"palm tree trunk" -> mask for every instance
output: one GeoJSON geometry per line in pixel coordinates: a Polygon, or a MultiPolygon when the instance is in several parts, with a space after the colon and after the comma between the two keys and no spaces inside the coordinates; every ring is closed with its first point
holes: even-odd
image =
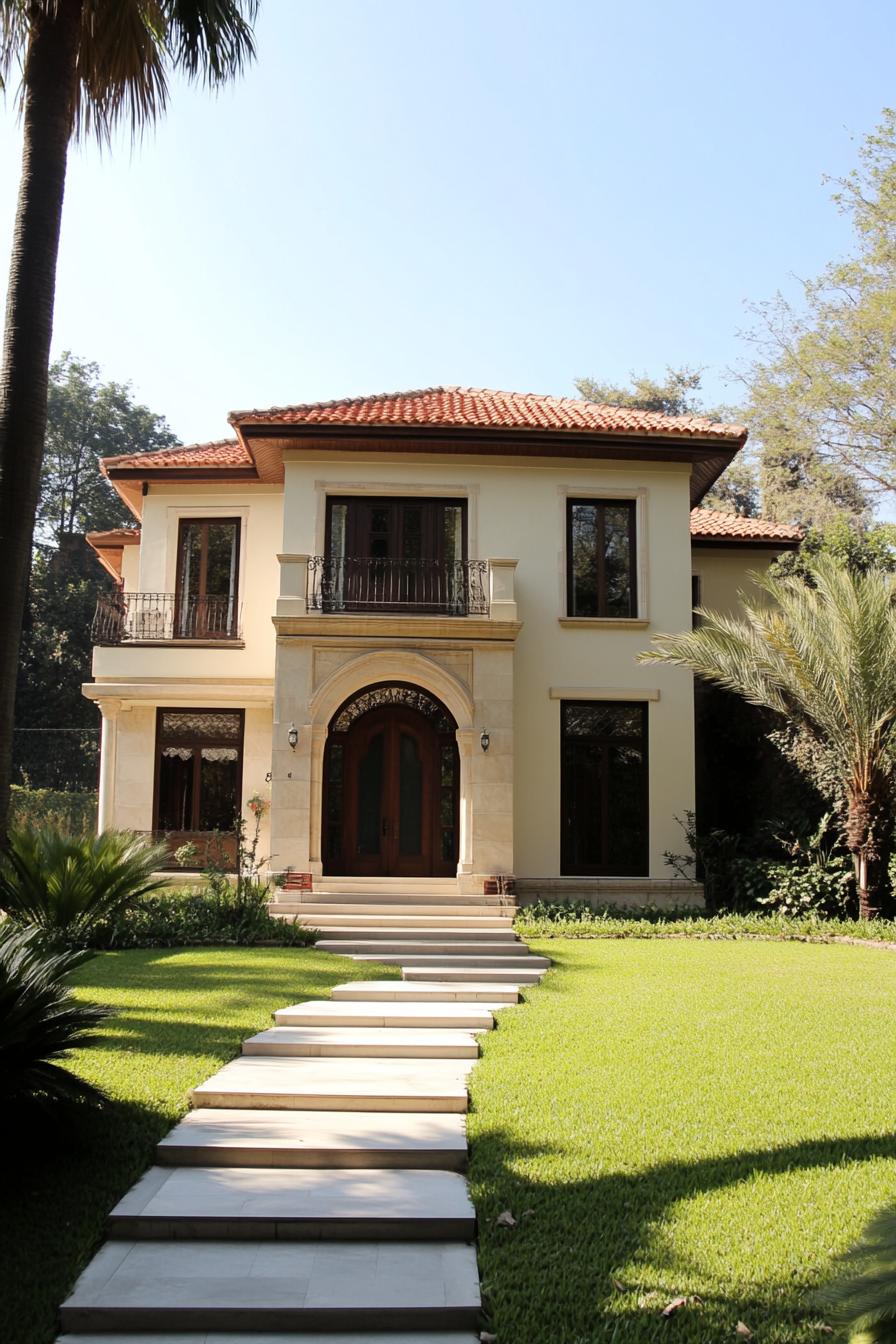
{"type": "Polygon", "coordinates": [[[0,606],[0,842],[5,837],[9,798],[16,677],[47,418],[48,371],[54,307],[56,271],[66,171],[67,148],[72,135],[77,80],[76,61],[83,0],[61,0],[50,19],[38,11],[33,21],[25,65],[22,169],[10,266],[0,381],[0,581],[4,593],[0,606]]]}

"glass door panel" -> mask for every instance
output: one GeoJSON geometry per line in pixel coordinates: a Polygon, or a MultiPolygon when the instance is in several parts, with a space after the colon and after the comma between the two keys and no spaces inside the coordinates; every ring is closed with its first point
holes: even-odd
{"type": "Polygon", "coordinates": [[[381,829],[383,793],[384,733],[380,731],[372,737],[358,765],[357,782],[357,804],[358,854],[367,856],[380,854],[381,844],[381,829]]]}
{"type": "Polygon", "coordinates": [[[404,856],[419,855],[422,850],[422,828],[423,768],[418,743],[415,737],[402,730],[400,734],[398,807],[399,813],[399,853],[404,856]]]}

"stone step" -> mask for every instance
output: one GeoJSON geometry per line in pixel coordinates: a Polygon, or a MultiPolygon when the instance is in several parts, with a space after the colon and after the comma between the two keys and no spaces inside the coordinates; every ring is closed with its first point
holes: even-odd
{"type": "Polygon", "coordinates": [[[478,1043],[470,1032],[443,1028],[396,1028],[384,1027],[304,1026],[300,1028],[276,1026],[245,1040],[241,1051],[245,1055],[271,1056],[352,1057],[476,1058],[479,1053],[478,1043]]]}
{"type": "Polygon", "coordinates": [[[334,986],[330,994],[334,1001],[360,1001],[371,1002],[393,1000],[403,1002],[459,1002],[484,1004],[489,1007],[518,1002],[518,993],[515,987],[496,982],[494,978],[487,982],[465,986],[447,982],[432,982],[424,985],[410,984],[403,980],[355,981],[334,986]]]}
{"type": "Polygon", "coordinates": [[[441,944],[461,944],[468,948],[475,948],[481,944],[507,946],[519,949],[524,946],[511,927],[503,928],[469,928],[460,923],[455,927],[433,920],[430,926],[419,927],[413,922],[399,928],[373,920],[365,925],[354,922],[341,924],[318,923],[313,926],[318,934],[318,941],[334,941],[345,942],[368,941],[378,944],[393,942],[419,942],[441,944]]]}
{"type": "Polygon", "coordinates": [[[205,1107],[187,1114],[156,1147],[156,1162],[169,1166],[221,1166],[436,1169],[461,1171],[466,1168],[467,1148],[465,1117],[459,1113],[395,1113],[355,1111],[214,1109],[205,1107]]]}
{"type": "Polygon", "coordinates": [[[539,982],[545,971],[539,968],[528,970],[516,965],[506,970],[490,966],[480,967],[438,964],[438,959],[432,959],[437,963],[433,965],[405,965],[402,972],[404,982],[435,982],[441,984],[466,984],[468,989],[482,989],[484,984],[494,985],[503,984],[514,988],[539,982]]]}
{"type": "Polygon", "coordinates": [[[356,1335],[378,1330],[476,1330],[481,1305],[474,1247],[456,1243],[363,1242],[191,1241],[188,1251],[176,1241],[107,1241],[87,1268],[59,1312],[64,1330],[102,1332],[106,1338],[115,1330],[170,1332],[181,1330],[347,1331],[356,1335]]]}
{"type": "MultiPolygon", "coordinates": [[[[431,912],[414,914],[370,913],[368,907],[362,907],[354,912],[342,913],[339,907],[324,907],[313,915],[306,915],[305,907],[299,906],[294,912],[302,923],[312,923],[325,936],[341,936],[340,930],[345,930],[347,936],[363,935],[375,936],[382,932],[407,931],[415,937],[423,935],[425,931],[432,931],[438,936],[447,931],[461,936],[481,934],[485,936],[513,934],[512,919],[505,915],[458,914],[452,915],[431,912]]],[[[278,914],[282,907],[272,903],[268,908],[278,914]]]]}
{"type": "Polygon", "coordinates": [[[319,899],[316,894],[313,900],[305,901],[284,900],[269,902],[268,909],[275,914],[301,914],[313,918],[329,917],[330,914],[383,916],[398,915],[443,917],[465,917],[469,915],[480,917],[514,919],[517,907],[490,902],[478,902],[474,897],[466,902],[456,899],[450,902],[426,902],[419,900],[412,901],[399,898],[392,901],[385,901],[379,898],[369,901],[361,901],[357,898],[337,899],[319,899]]]}
{"type": "MultiPolygon", "coordinates": [[[[422,893],[433,895],[456,895],[458,891],[457,877],[341,876],[321,876],[314,879],[313,888],[315,892],[358,892],[366,894],[380,892],[397,894],[422,893]]],[[[479,893],[470,893],[475,900],[479,893]]]]}
{"type": "Polygon", "coordinates": [[[156,1167],[151,1168],[112,1210],[107,1222],[110,1237],[140,1240],[186,1239],[255,1240],[392,1240],[469,1241],[475,1234],[475,1214],[463,1175],[451,1171],[292,1169],[249,1167],[156,1167]]]}
{"type": "Polygon", "coordinates": [[[330,999],[305,1002],[276,1011],[273,1016],[277,1026],[347,1026],[421,1028],[447,1028],[479,1031],[492,1029],[495,1020],[487,1004],[450,1002],[344,1001],[330,999]]]}
{"type": "Polygon", "coordinates": [[[313,1059],[243,1056],[229,1063],[190,1093],[193,1107],[390,1111],[465,1111],[467,1107],[466,1078],[475,1061],[462,1060],[350,1059],[313,1059]]]}
{"type": "Polygon", "coordinates": [[[212,1335],[205,1332],[125,1333],[117,1331],[112,1333],[67,1335],[57,1337],[56,1344],[480,1344],[479,1332],[433,1331],[401,1331],[350,1333],[339,1332],[265,1333],[253,1331],[251,1335],[215,1331],[212,1335]]]}
{"type": "Polygon", "coordinates": [[[480,1344],[480,1334],[476,1332],[438,1331],[415,1331],[410,1332],[400,1331],[351,1333],[337,1332],[265,1333],[253,1331],[251,1335],[216,1331],[212,1334],[191,1332],[163,1333],[124,1333],[117,1331],[112,1333],[67,1335],[57,1337],[56,1344],[480,1344]]]}
{"type": "Polygon", "coordinates": [[[549,965],[547,959],[529,954],[518,945],[509,945],[506,949],[473,951],[461,949],[455,944],[442,948],[423,945],[383,945],[335,943],[329,945],[317,943],[318,949],[339,954],[358,961],[369,961],[384,965],[415,966],[430,966],[447,965],[459,967],[498,968],[519,968],[546,970],[549,965]]]}

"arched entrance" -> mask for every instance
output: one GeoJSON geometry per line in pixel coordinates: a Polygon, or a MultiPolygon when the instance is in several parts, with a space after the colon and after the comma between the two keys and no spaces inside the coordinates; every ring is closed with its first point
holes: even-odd
{"type": "Polygon", "coordinates": [[[322,857],[325,874],[380,876],[454,876],[457,871],[459,835],[459,759],[456,738],[457,723],[443,704],[426,690],[405,683],[391,682],[365,688],[344,701],[330,721],[324,760],[324,791],[322,825],[322,857]]]}

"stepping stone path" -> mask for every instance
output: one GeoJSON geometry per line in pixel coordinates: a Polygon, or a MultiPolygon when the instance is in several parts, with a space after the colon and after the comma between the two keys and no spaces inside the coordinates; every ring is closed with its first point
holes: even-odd
{"type": "Polygon", "coordinates": [[[244,1041],[242,1054],[192,1091],[192,1111],[158,1144],[156,1163],[111,1211],[106,1241],[61,1308],[62,1344],[451,1344],[475,1344],[479,1337],[481,1304],[475,1248],[475,1214],[465,1181],[467,1080],[479,1054],[478,1034],[495,1028],[495,1012],[519,1001],[519,987],[538,982],[549,962],[531,955],[512,931],[512,909],[491,898],[458,897],[450,882],[324,883],[304,900],[276,902],[271,912],[317,928],[319,948],[360,960],[401,966],[402,980],[350,982],[333,988],[331,1000],[306,1002],[274,1012],[275,1026],[244,1041]]]}

